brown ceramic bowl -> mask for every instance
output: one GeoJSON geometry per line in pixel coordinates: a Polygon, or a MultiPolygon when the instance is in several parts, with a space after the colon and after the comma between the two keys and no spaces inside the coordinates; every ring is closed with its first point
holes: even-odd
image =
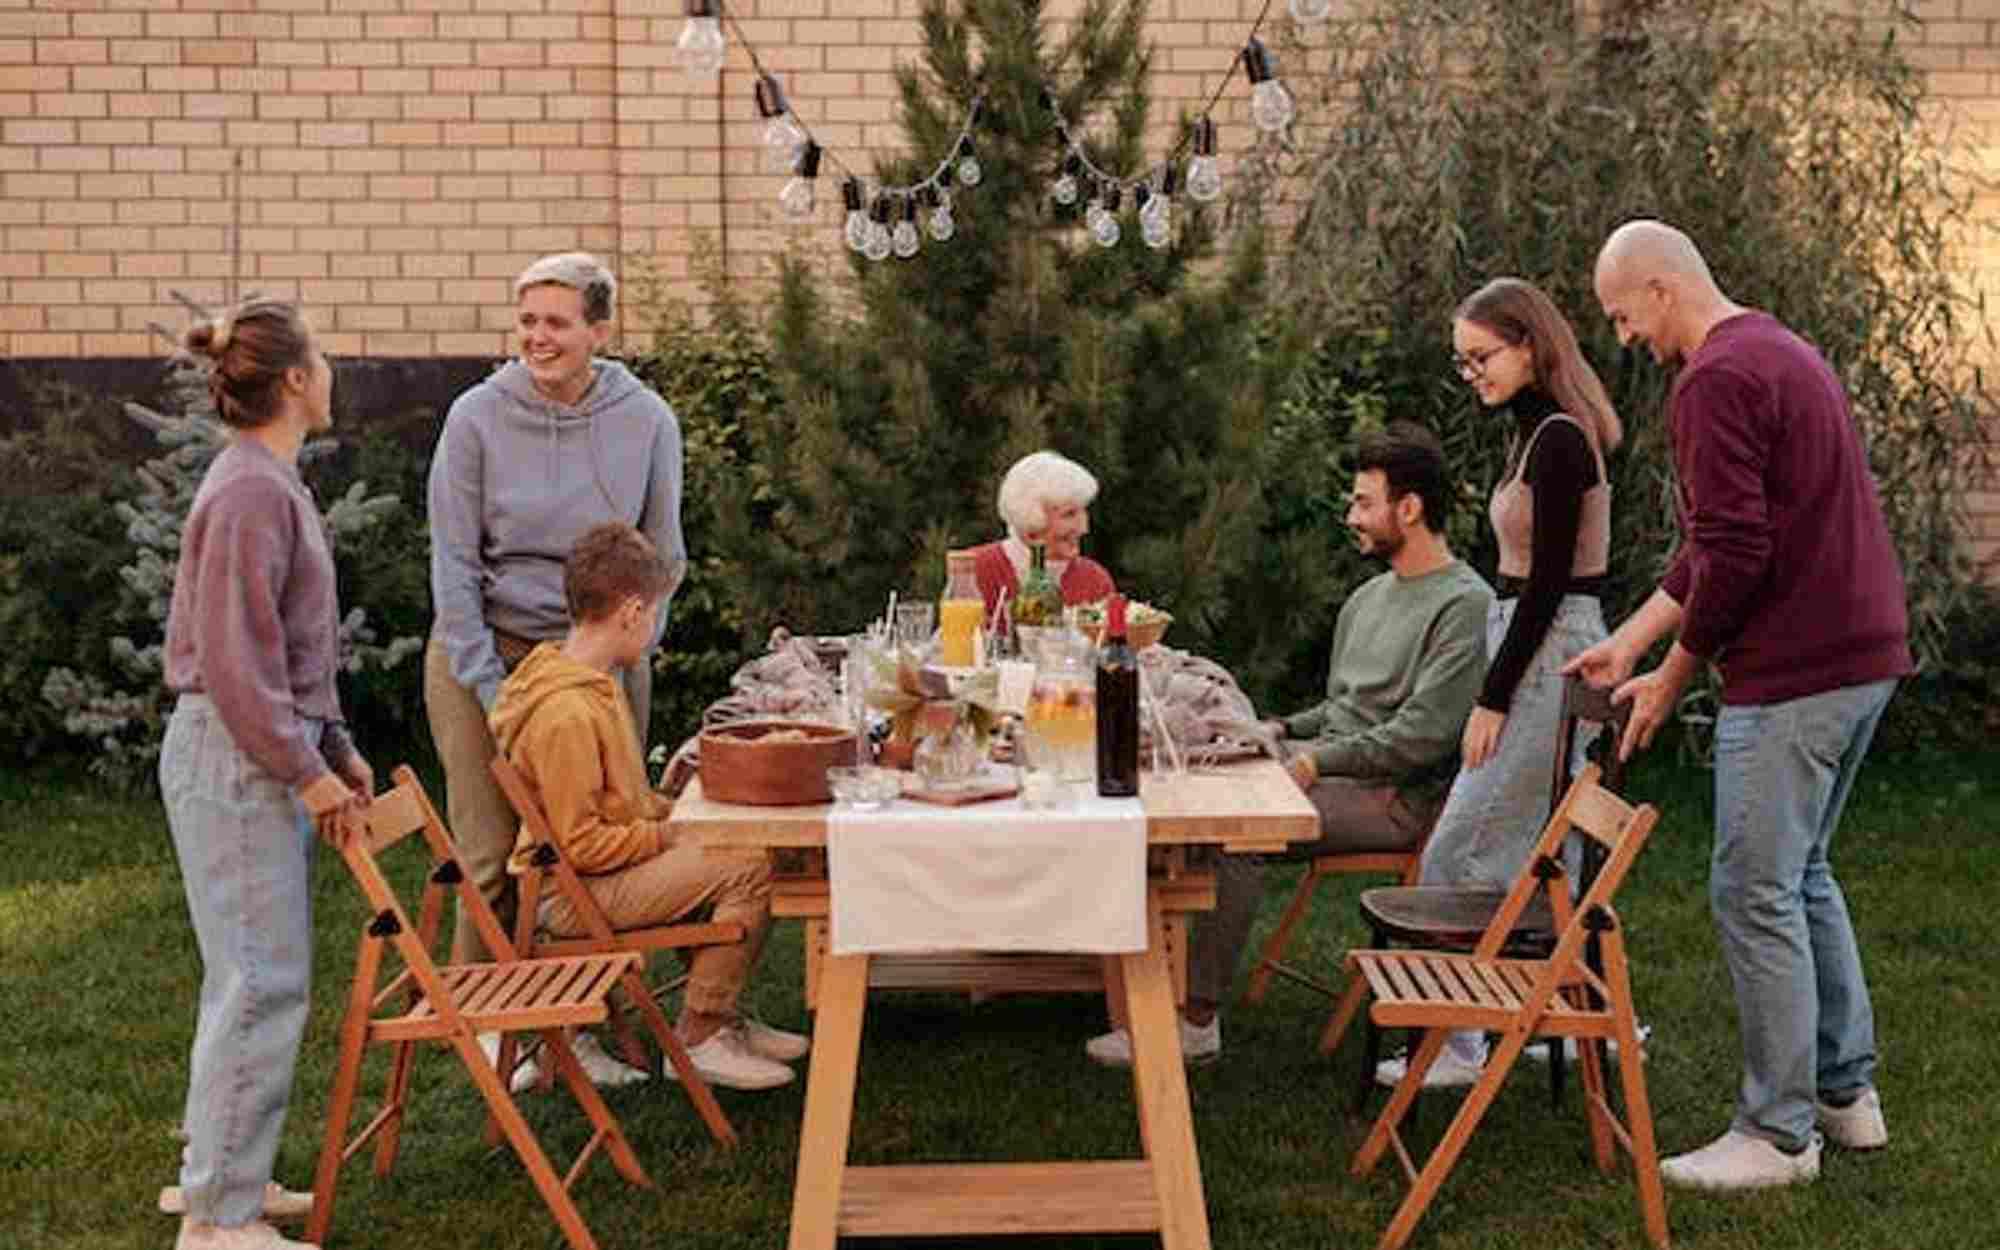
{"type": "Polygon", "coordinates": [[[703,730],[700,736],[700,774],[704,796],[718,801],[754,805],[799,805],[828,802],[831,797],[825,770],[831,765],[850,765],[856,761],[856,735],[852,730],[816,722],[772,719],[742,721],[703,730]]]}

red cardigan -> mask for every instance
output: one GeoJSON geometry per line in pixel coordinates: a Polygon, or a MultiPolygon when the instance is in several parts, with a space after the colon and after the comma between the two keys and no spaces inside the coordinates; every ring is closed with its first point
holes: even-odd
{"type": "MultiPolygon", "coordinates": [[[[1018,583],[1012,563],[1001,540],[974,548],[976,576],[989,618],[1002,597],[1012,597],[1018,590],[1018,583]]],[[[1065,566],[1059,589],[1065,605],[1103,600],[1114,593],[1116,588],[1108,571],[1094,560],[1079,555],[1065,566]]]]}

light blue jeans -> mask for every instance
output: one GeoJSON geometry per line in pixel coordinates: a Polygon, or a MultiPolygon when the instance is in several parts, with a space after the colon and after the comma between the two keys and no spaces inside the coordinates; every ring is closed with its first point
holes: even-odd
{"type": "MultiPolygon", "coordinates": [[[[1507,890],[1521,871],[1552,810],[1551,783],[1565,696],[1564,663],[1608,636],[1597,596],[1565,595],[1548,630],[1515,689],[1494,755],[1480,769],[1460,769],[1422,856],[1420,884],[1507,890]]],[[[1487,644],[1489,657],[1500,649],[1519,599],[1497,600],[1488,611],[1487,644]]],[[[1572,771],[1580,767],[1597,732],[1596,725],[1581,726],[1573,746],[1572,771]]]]}
{"type": "Polygon", "coordinates": [[[238,749],[207,698],[182,694],[167,726],[159,764],[160,783],[203,967],[197,1028],[191,1049],[184,1124],[188,1136],[180,1177],[189,1217],[198,1222],[237,1227],[259,1219],[266,1185],[271,1178],[307,1017],[312,935],[310,878],[315,834],[303,808],[287,787],[254,764],[238,749]]]}
{"type": "Polygon", "coordinates": [[[1804,1146],[1815,1132],[1815,1098],[1855,1092],[1872,1084],[1877,1057],[1872,1007],[1852,925],[1829,859],[1830,842],[1855,776],[1896,683],[1889,679],[1761,706],[1723,705],[1717,718],[1715,745],[1715,839],[1710,878],[1711,909],[1734,987],[1743,1051],[1743,1069],[1732,1127],[1789,1149],[1804,1146]]]}

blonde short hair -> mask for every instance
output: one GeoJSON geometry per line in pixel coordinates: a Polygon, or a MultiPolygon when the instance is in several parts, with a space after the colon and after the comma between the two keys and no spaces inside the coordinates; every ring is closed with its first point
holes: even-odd
{"type": "Polygon", "coordinates": [[[1012,466],[1002,481],[997,494],[997,510],[1010,535],[1017,538],[1046,529],[1049,523],[1048,510],[1051,505],[1074,504],[1088,508],[1098,492],[1098,480],[1079,464],[1053,451],[1041,450],[1023,457],[1012,466]]]}
{"type": "Polygon", "coordinates": [[[593,323],[609,321],[615,312],[617,281],[609,269],[595,256],[584,252],[573,252],[545,256],[532,263],[515,279],[514,292],[517,302],[528,288],[540,285],[557,285],[576,290],[583,298],[585,321],[593,323]]]}

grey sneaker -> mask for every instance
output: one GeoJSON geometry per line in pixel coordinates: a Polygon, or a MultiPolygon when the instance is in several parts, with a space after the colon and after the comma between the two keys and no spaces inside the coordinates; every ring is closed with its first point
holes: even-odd
{"type": "Polygon", "coordinates": [[[779,1029],[764,1022],[753,1015],[743,1014],[738,1021],[745,1043],[752,1052],[765,1058],[788,1063],[803,1059],[810,1052],[810,1040],[807,1036],[779,1029]]]}
{"type": "MultiPolygon", "coordinates": [[[[1218,1014],[1204,1026],[1193,1025],[1183,1017],[1177,1017],[1184,1063],[1190,1066],[1199,1066],[1215,1061],[1221,1053],[1220,1018],[1218,1014]]],[[[1120,1028],[1090,1039],[1086,1043],[1086,1053],[1091,1060],[1104,1066],[1128,1068],[1132,1065],[1131,1039],[1128,1029],[1120,1028]]]]}
{"type": "Polygon", "coordinates": [[[1888,1143],[1888,1134],[1877,1090],[1871,1086],[1864,1089],[1852,1103],[1843,1107],[1836,1107],[1822,1100],[1817,1103],[1818,1123],[1827,1140],[1845,1149],[1860,1151],[1880,1149],[1888,1143]]]}
{"type": "Polygon", "coordinates": [[[1681,1187],[1720,1192],[1752,1190],[1813,1182],[1819,1176],[1823,1138],[1816,1131],[1804,1151],[1789,1156],[1767,1140],[1731,1129],[1713,1142],[1697,1150],[1665,1159],[1660,1163],[1660,1176],[1666,1183],[1681,1187]]]}
{"type": "MultiPolygon", "coordinates": [[[[794,1080],[794,1070],[787,1065],[758,1054],[750,1048],[741,1025],[723,1026],[699,1044],[687,1048],[696,1071],[710,1084],[741,1090],[763,1090],[785,1085],[794,1080]]],[[[678,1074],[669,1062],[663,1070],[669,1080],[678,1080],[678,1074]]]]}

